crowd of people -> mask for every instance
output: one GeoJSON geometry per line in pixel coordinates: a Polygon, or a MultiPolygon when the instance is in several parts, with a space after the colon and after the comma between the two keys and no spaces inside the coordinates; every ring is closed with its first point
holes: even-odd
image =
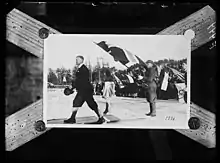
{"type": "MultiPolygon", "coordinates": [[[[174,99],[178,100],[179,98],[179,93],[181,93],[184,91],[182,90],[177,89],[177,85],[178,83],[182,83],[187,84],[186,80],[187,72],[186,66],[186,62],[184,62],[177,65],[173,65],[164,63],[157,65],[159,64],[153,64],[156,68],[157,72],[157,74],[155,78],[157,85],[157,98],[165,100],[170,99],[174,99]]],[[[138,97],[145,98],[145,93],[143,88],[144,82],[143,80],[139,80],[137,79],[141,76],[145,76],[145,72],[146,70],[143,66],[136,64],[124,71],[121,71],[111,72],[115,86],[115,95],[117,96],[130,97],[138,97]]],[[[102,95],[103,93],[104,81],[95,81],[94,83],[93,81],[94,90],[94,94],[98,95],[102,95]]]]}

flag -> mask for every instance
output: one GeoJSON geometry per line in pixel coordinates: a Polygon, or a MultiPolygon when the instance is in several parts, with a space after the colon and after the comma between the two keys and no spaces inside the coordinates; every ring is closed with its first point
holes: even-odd
{"type": "Polygon", "coordinates": [[[134,56],[138,59],[139,63],[139,64],[144,65],[145,65],[147,64],[136,55],[134,56]]]}
{"type": "Polygon", "coordinates": [[[162,90],[166,91],[168,86],[168,82],[169,74],[165,72],[164,77],[162,82],[161,89],[162,90]]]}
{"type": "Polygon", "coordinates": [[[183,74],[175,69],[167,66],[169,68],[171,69],[169,70],[173,70],[172,71],[179,79],[184,81],[185,79],[183,74]]]}
{"type": "Polygon", "coordinates": [[[114,73],[113,76],[116,80],[117,83],[119,84],[120,88],[124,87],[122,82],[114,73]]]}
{"type": "Polygon", "coordinates": [[[129,66],[136,64],[141,64],[145,65],[144,61],[143,61],[137,56],[132,53],[126,49],[121,48],[113,45],[113,47],[111,44],[111,46],[106,43],[106,41],[102,41],[98,43],[94,43],[97,45],[102,48],[102,49],[108,53],[113,57],[115,61],[118,61],[127,67],[131,67],[129,66]]]}
{"type": "Polygon", "coordinates": [[[130,62],[129,61],[129,60],[127,56],[126,55],[124,50],[118,47],[113,46],[108,49],[110,49],[109,53],[112,57],[113,55],[114,60],[117,61],[121,62],[124,66],[125,65],[130,62]]]}
{"type": "Polygon", "coordinates": [[[100,47],[107,52],[109,52],[109,50],[108,46],[105,41],[102,41],[98,43],[93,42],[96,44],[100,47]]]}

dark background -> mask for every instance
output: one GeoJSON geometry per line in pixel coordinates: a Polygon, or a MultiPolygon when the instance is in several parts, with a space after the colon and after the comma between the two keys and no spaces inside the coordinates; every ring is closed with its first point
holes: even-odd
{"type": "MultiPolygon", "coordinates": [[[[215,153],[215,149],[209,149],[179,133],[173,130],[160,130],[108,129],[53,129],[11,152],[6,152],[6,160],[15,159],[154,159],[198,159],[209,160],[214,159],[215,153]],[[159,148],[154,147],[159,146],[159,148]]],[[[130,4],[126,3],[110,4],[96,3],[94,6],[89,3],[48,3],[44,6],[41,4],[35,3],[7,4],[6,13],[15,7],[27,14],[63,33],[96,33],[144,34],[155,34],[204,7],[208,4],[216,10],[216,4],[206,3],[175,3],[165,3],[166,7],[162,7],[162,3],[155,3],[153,4],[148,3],[146,4],[134,3],[130,4]]],[[[215,79],[216,69],[215,71],[216,52],[215,48],[211,50],[209,49],[211,41],[192,52],[191,62],[191,101],[203,107],[212,112],[216,113],[215,106],[215,79]]],[[[17,49],[14,45],[7,43],[9,49],[17,49]]],[[[21,50],[17,50],[17,53],[25,53],[21,50]]]]}

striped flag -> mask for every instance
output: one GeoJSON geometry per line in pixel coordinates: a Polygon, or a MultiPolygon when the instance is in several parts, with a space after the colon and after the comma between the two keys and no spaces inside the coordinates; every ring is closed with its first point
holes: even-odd
{"type": "Polygon", "coordinates": [[[180,80],[184,81],[185,79],[184,75],[180,72],[173,68],[167,66],[168,68],[172,70],[172,71],[180,80]]]}
{"type": "Polygon", "coordinates": [[[145,65],[147,64],[136,55],[135,56],[138,60],[139,64],[144,65],[145,65]]]}
{"type": "Polygon", "coordinates": [[[135,64],[141,64],[145,65],[145,62],[140,59],[140,58],[129,51],[125,49],[112,45],[111,46],[106,43],[105,41],[102,41],[98,43],[94,43],[97,45],[103,49],[103,50],[107,52],[113,57],[115,61],[118,61],[127,67],[129,67],[135,64]]]}
{"type": "Polygon", "coordinates": [[[122,81],[114,74],[113,73],[114,78],[115,78],[117,83],[118,83],[121,88],[124,87],[122,81]]]}

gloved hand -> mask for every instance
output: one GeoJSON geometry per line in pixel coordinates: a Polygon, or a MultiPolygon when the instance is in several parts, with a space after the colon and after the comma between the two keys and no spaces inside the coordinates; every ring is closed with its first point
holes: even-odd
{"type": "Polygon", "coordinates": [[[69,85],[68,88],[71,89],[73,88],[72,85],[69,85]]]}

